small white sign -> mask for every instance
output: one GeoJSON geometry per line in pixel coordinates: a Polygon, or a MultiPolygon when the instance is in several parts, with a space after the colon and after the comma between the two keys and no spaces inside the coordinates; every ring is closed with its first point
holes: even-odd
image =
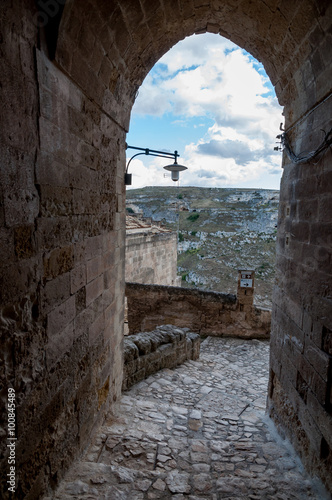
{"type": "Polygon", "coordinates": [[[252,275],[251,271],[242,271],[241,274],[241,279],[252,279],[252,275]]]}
{"type": "Polygon", "coordinates": [[[251,279],[241,279],[240,282],[240,287],[251,288],[252,288],[252,284],[253,280],[251,279]]]}

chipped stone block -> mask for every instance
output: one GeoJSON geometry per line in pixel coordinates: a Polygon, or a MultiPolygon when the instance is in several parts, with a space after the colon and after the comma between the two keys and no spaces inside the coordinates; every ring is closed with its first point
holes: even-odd
{"type": "Polygon", "coordinates": [[[124,359],[123,380],[122,389],[126,390],[136,383],[164,368],[173,368],[178,365],[189,359],[196,359],[199,355],[200,343],[200,339],[199,335],[188,331],[188,329],[180,329],[171,325],[166,325],[158,328],[152,332],[138,334],[129,336],[124,339],[124,359]]]}

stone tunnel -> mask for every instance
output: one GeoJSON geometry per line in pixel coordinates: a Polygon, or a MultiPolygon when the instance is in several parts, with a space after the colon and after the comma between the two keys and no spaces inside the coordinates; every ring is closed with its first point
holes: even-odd
{"type": "Polygon", "coordinates": [[[15,437],[16,498],[36,499],[56,486],[74,459],[79,456],[121,392],[123,347],[125,215],[125,144],[131,109],[142,81],[159,58],[185,36],[210,32],[230,39],[262,62],[284,110],[287,145],[293,156],[284,152],[277,240],[276,278],[273,300],[268,411],[282,433],[288,435],[309,472],[318,475],[332,491],[332,292],[331,288],[332,204],[331,116],[332,104],[332,3],[328,0],[287,1],[283,0],[139,0],[4,0],[0,5],[1,179],[1,381],[2,422],[1,459],[1,498],[8,497],[8,415],[15,415],[15,437]],[[302,150],[316,152],[313,158],[300,162],[302,150]],[[16,411],[9,414],[9,400],[16,411]]]}

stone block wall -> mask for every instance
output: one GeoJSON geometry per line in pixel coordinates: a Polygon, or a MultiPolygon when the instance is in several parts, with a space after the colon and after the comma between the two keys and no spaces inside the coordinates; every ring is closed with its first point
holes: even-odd
{"type": "Polygon", "coordinates": [[[126,238],[126,251],[125,274],[126,281],[131,282],[170,285],[176,285],[177,281],[177,234],[173,232],[157,232],[153,233],[146,231],[132,233],[127,231],[126,238]]]}
{"type": "Polygon", "coordinates": [[[128,303],[128,317],[129,333],[131,334],[143,331],[152,331],[157,325],[170,324],[183,328],[188,327],[192,331],[201,335],[222,336],[231,336],[243,338],[269,338],[271,322],[271,311],[253,306],[247,310],[243,310],[235,295],[176,287],[138,284],[134,283],[126,283],[126,295],[128,303]]]}
{"type": "Polygon", "coordinates": [[[193,333],[187,328],[180,329],[170,325],[157,327],[154,331],[147,333],[140,333],[127,337],[124,342],[124,359],[123,390],[127,390],[133,385],[162,369],[167,368],[173,368],[187,360],[193,360],[198,359],[200,350],[200,338],[198,334],[193,333]]]}
{"type": "MultiPolygon", "coordinates": [[[[332,156],[330,147],[325,154],[305,163],[294,163],[284,151],[283,160],[283,175],[281,183],[277,243],[276,282],[274,290],[271,341],[271,368],[269,398],[269,412],[281,431],[291,439],[308,470],[313,474],[318,474],[332,492],[332,268],[332,221],[331,217],[332,169],[332,156]]],[[[331,44],[332,4],[323,8],[320,28],[309,29],[297,50],[298,57],[304,57],[303,63],[294,66],[294,78],[284,90],[293,97],[285,109],[285,127],[290,144],[295,153],[315,151],[332,127],[332,81],[331,44]],[[304,92],[295,93],[293,88],[304,88],[304,92]]],[[[301,7],[297,13],[299,24],[304,22],[305,12],[301,7]]]]}
{"type": "MultiPolygon", "coordinates": [[[[278,226],[276,284],[274,289],[271,346],[271,367],[269,401],[270,414],[281,430],[291,437],[308,470],[321,476],[331,491],[332,489],[332,281],[332,224],[331,220],[332,156],[330,151],[319,160],[304,164],[293,164],[284,153],[284,170],[281,189],[278,226]]],[[[316,108],[311,97],[309,102],[299,99],[295,101],[293,106],[303,110],[303,114],[310,112],[288,133],[294,151],[310,151],[315,149],[324,136],[324,131],[331,129],[332,97],[316,108]]],[[[331,80],[331,68],[322,73],[322,69],[316,68],[317,74],[309,78],[301,76],[318,101],[322,98],[323,86],[316,84],[323,79],[331,80]]],[[[286,121],[286,126],[294,121],[293,115],[286,121]]],[[[320,57],[328,57],[324,50],[320,57]]]]}
{"type": "MultiPolygon", "coordinates": [[[[1,47],[0,177],[1,181],[0,214],[2,225],[0,232],[1,271],[0,275],[1,375],[1,407],[2,437],[7,435],[7,388],[15,390],[16,442],[15,447],[16,488],[13,497],[37,499],[58,481],[68,466],[89,443],[91,433],[103,420],[112,402],[121,394],[124,299],[124,241],[125,229],[124,186],[123,179],[125,150],[120,151],[120,141],[124,142],[125,128],[119,124],[128,119],[126,111],[119,113],[116,120],[103,100],[102,94],[108,87],[101,77],[85,86],[80,80],[87,76],[86,60],[81,57],[74,62],[81,67],[68,71],[50,59],[44,31],[40,26],[42,19],[38,14],[36,2],[19,0],[15,2],[2,2],[0,7],[1,47]]],[[[1,439],[0,462],[1,471],[0,498],[8,498],[8,450],[6,439],[1,439]]]]}

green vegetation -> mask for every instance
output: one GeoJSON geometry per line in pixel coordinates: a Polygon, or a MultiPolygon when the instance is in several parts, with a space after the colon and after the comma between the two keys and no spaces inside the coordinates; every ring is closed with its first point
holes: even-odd
{"type": "Polygon", "coordinates": [[[189,255],[194,255],[198,254],[198,253],[200,250],[200,248],[190,248],[188,249],[187,249],[185,253],[189,255]]]}
{"type": "Polygon", "coordinates": [[[191,231],[191,233],[189,233],[193,236],[196,236],[197,232],[198,231],[191,231]]]}
{"type": "Polygon", "coordinates": [[[184,240],[184,235],[181,233],[179,233],[178,238],[179,242],[183,242],[184,240]]]}
{"type": "Polygon", "coordinates": [[[187,220],[192,221],[190,222],[194,222],[199,218],[199,214],[198,213],[195,213],[191,214],[188,218],[187,216],[187,220]]]}
{"type": "Polygon", "coordinates": [[[131,207],[127,207],[126,210],[129,214],[134,214],[135,213],[133,209],[131,207]]]}

